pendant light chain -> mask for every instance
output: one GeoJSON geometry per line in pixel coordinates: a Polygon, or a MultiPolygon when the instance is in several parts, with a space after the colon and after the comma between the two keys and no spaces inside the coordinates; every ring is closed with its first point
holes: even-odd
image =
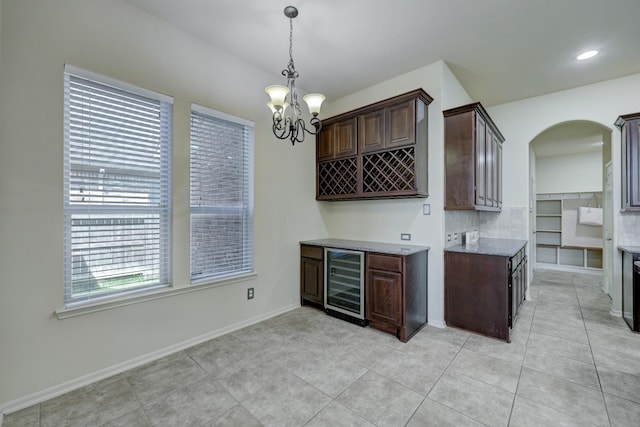
{"type": "Polygon", "coordinates": [[[294,66],[293,53],[293,18],[297,17],[298,13],[297,9],[292,6],[285,7],[284,14],[290,19],[289,48],[289,62],[286,69],[282,70],[282,75],[287,78],[287,86],[279,85],[268,86],[265,90],[272,99],[267,105],[272,111],[273,124],[272,129],[275,136],[279,139],[289,139],[292,144],[303,142],[305,133],[316,135],[322,127],[322,123],[318,117],[321,104],[325,98],[324,95],[316,93],[308,94],[303,97],[312,116],[308,123],[312,126],[307,126],[303,118],[294,81],[300,76],[294,66]],[[289,102],[285,102],[288,94],[289,102]]]}

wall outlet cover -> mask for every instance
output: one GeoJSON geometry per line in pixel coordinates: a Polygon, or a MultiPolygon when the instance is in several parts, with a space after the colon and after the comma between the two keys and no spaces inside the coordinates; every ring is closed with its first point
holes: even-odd
{"type": "Polygon", "coordinates": [[[431,213],[431,209],[430,204],[423,204],[423,215],[430,215],[431,213]]]}
{"type": "Polygon", "coordinates": [[[411,234],[407,233],[401,233],[401,240],[410,241],[411,239],[411,234]]]}

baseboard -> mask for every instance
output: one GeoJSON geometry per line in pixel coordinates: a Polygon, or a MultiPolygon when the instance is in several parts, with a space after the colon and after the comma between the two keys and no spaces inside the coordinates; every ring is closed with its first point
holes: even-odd
{"type": "Polygon", "coordinates": [[[442,320],[430,319],[428,321],[428,325],[439,328],[443,329],[446,328],[446,324],[442,320]]]}
{"type": "Polygon", "coordinates": [[[541,263],[536,263],[536,270],[544,270],[559,271],[581,273],[599,275],[603,275],[603,270],[594,268],[582,267],[553,264],[541,263]]]}
{"type": "Polygon", "coordinates": [[[3,414],[8,414],[42,402],[96,382],[124,372],[166,356],[207,341],[279,315],[300,307],[300,304],[294,304],[228,326],[188,340],[176,344],[118,364],[48,388],[8,402],[0,403],[0,427],[2,423],[3,414]]]}
{"type": "Polygon", "coordinates": [[[616,310],[612,309],[609,311],[610,315],[621,318],[622,316],[622,311],[620,310],[616,310]]]}

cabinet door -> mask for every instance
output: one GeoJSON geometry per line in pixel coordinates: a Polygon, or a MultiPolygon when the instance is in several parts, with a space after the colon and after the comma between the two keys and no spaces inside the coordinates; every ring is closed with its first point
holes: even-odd
{"type": "Polygon", "coordinates": [[[486,195],[485,206],[493,207],[495,204],[494,183],[495,161],[494,151],[496,142],[493,130],[487,125],[486,141],[485,174],[485,187],[486,195]]]}
{"type": "Polygon", "coordinates": [[[411,100],[394,106],[388,107],[386,117],[387,133],[386,148],[392,148],[411,144],[415,144],[415,100],[411,100]]]}
{"type": "Polygon", "coordinates": [[[508,318],[508,324],[509,328],[513,328],[514,323],[517,310],[517,299],[518,301],[517,291],[519,280],[519,274],[521,270],[517,269],[511,272],[511,277],[509,278],[508,289],[508,299],[509,303],[508,318]]]}
{"type": "Polygon", "coordinates": [[[344,121],[333,123],[325,126],[318,135],[317,144],[317,161],[323,161],[330,160],[343,157],[352,156],[357,153],[356,128],[356,123],[355,119],[349,119],[344,121]]]}
{"type": "Polygon", "coordinates": [[[384,141],[385,131],[384,124],[385,110],[383,109],[366,114],[358,116],[357,135],[358,133],[358,146],[361,153],[364,153],[377,150],[384,148],[384,141]]]}
{"type": "Polygon", "coordinates": [[[334,155],[334,151],[333,147],[334,141],[334,136],[336,127],[334,123],[329,125],[325,126],[324,125],[317,138],[317,160],[320,161],[329,160],[333,159],[334,155]]]}
{"type": "Polygon", "coordinates": [[[346,157],[356,155],[357,151],[356,130],[356,119],[349,119],[335,124],[334,143],[334,158],[346,157]]]}
{"type": "Polygon", "coordinates": [[[626,170],[626,202],[627,208],[636,209],[640,209],[640,119],[629,121],[627,125],[628,127],[626,145],[626,165],[622,165],[626,170]]]}
{"type": "Polygon", "coordinates": [[[301,259],[301,299],[323,305],[324,296],[323,294],[324,290],[323,261],[320,260],[303,257],[301,259]]]}
{"type": "Polygon", "coordinates": [[[496,151],[495,155],[496,161],[496,171],[495,173],[497,178],[496,199],[498,208],[502,208],[503,201],[502,196],[502,167],[503,169],[502,160],[502,149],[503,149],[502,145],[499,141],[496,146],[496,151]]]}
{"type": "Polygon", "coordinates": [[[475,176],[476,196],[475,204],[479,206],[485,206],[486,202],[486,145],[487,129],[485,120],[480,116],[476,114],[475,142],[476,146],[476,172],[475,176]]]}
{"type": "Polygon", "coordinates": [[[400,273],[377,270],[369,268],[367,271],[366,288],[366,318],[379,326],[388,327],[384,329],[395,332],[402,323],[402,309],[401,305],[402,299],[402,276],[400,273]]]}

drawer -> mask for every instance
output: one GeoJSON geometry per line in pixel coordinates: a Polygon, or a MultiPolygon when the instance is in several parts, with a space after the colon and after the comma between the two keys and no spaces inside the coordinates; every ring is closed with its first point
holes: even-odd
{"type": "Polygon", "coordinates": [[[324,252],[324,248],[320,246],[301,245],[301,256],[303,257],[315,259],[319,260],[323,260],[324,252]]]}
{"type": "Polygon", "coordinates": [[[377,254],[368,253],[367,260],[367,267],[370,268],[388,271],[398,272],[402,272],[402,258],[397,256],[377,254]]]}

